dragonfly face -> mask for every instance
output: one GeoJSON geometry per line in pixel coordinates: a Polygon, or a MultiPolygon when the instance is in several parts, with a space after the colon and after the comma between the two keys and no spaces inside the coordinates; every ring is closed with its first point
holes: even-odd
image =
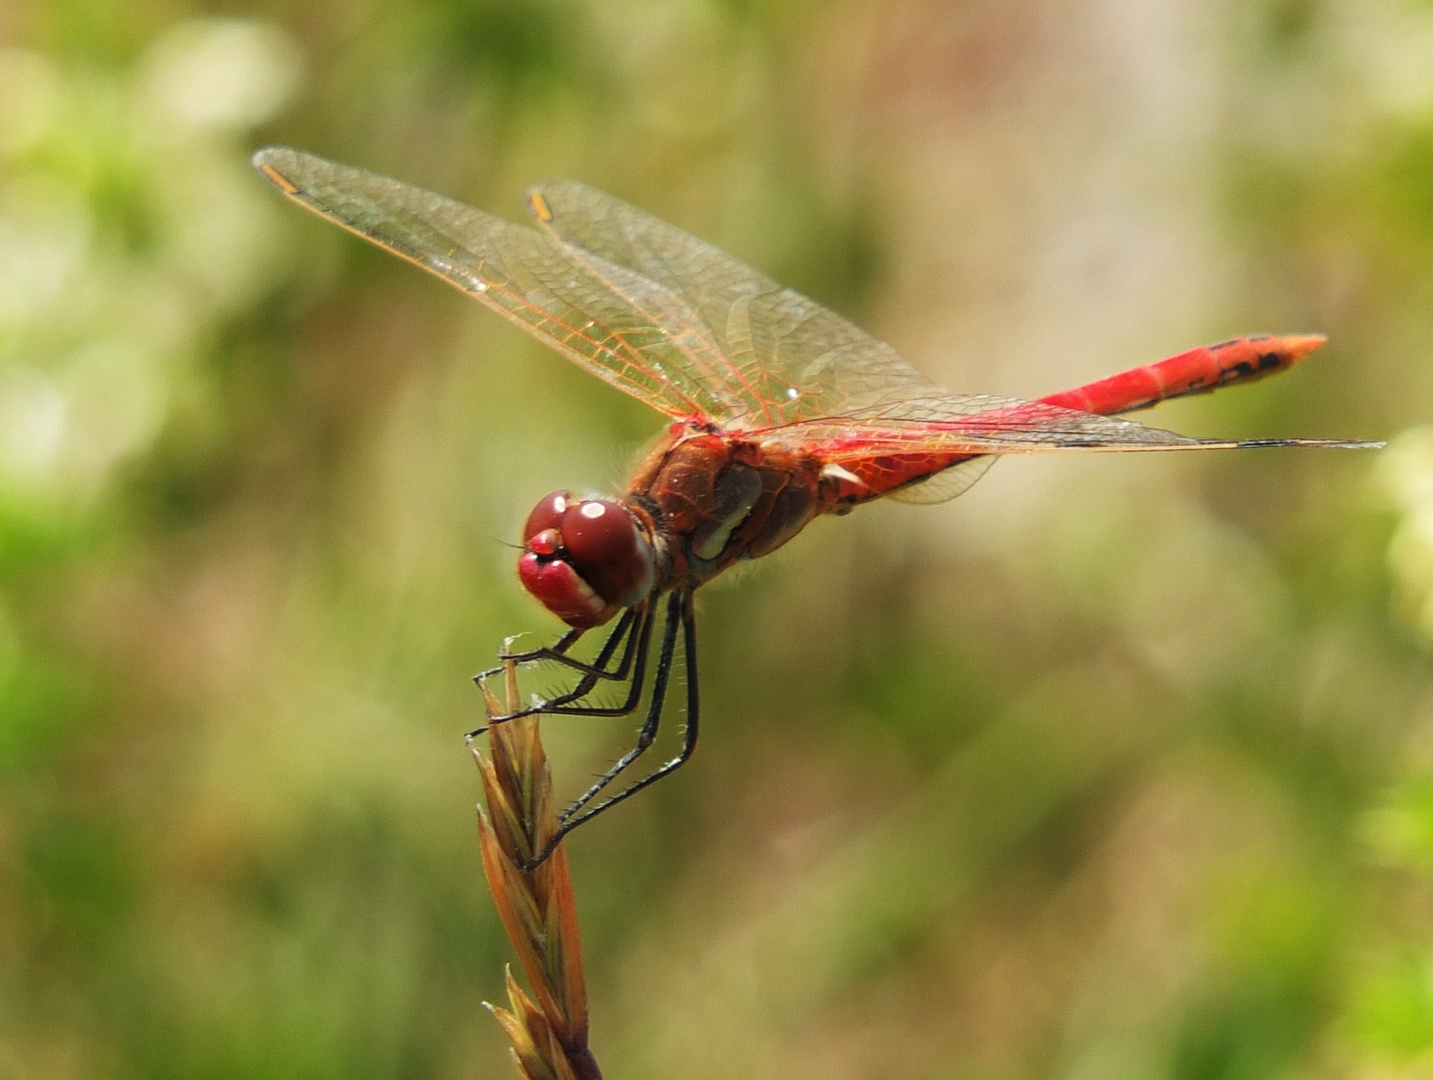
{"type": "Polygon", "coordinates": [[[605,499],[574,500],[563,490],[542,498],[530,515],[523,530],[525,549],[517,567],[523,587],[559,618],[576,629],[589,629],[608,623],[621,609],[645,601],[655,582],[656,562],[650,527],[623,503],[605,499]]]}

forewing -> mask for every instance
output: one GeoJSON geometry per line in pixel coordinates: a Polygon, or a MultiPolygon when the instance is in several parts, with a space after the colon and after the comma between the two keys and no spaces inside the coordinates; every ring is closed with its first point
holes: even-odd
{"type": "Polygon", "coordinates": [[[437,275],[476,298],[594,374],[668,415],[720,419],[746,409],[746,401],[708,373],[726,370],[718,345],[683,295],[588,250],[575,248],[552,234],[516,224],[408,184],[289,148],[262,149],[254,158],[255,165],[288,196],[314,212],[437,275]]]}
{"type": "Polygon", "coordinates": [[[845,414],[898,400],[943,392],[889,346],[818,303],[778,283],[717,248],[607,194],[573,181],[559,181],[531,189],[528,202],[538,224],[557,237],[666,286],[683,298],[716,345],[722,363],[692,375],[720,378],[725,396],[741,403],[734,413],[717,419],[734,429],[746,430],[845,414]]]}

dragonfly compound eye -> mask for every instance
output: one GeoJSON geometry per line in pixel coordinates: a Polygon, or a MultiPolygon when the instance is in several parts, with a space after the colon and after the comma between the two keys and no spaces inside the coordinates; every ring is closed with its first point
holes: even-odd
{"type": "Polygon", "coordinates": [[[525,551],[519,562],[519,578],[525,589],[551,611],[570,625],[579,628],[595,627],[608,621],[619,609],[598,594],[567,560],[562,541],[561,526],[564,516],[573,505],[567,492],[556,491],[541,499],[529,516],[523,528],[525,551]]]}
{"type": "Polygon", "coordinates": [[[656,571],[652,543],[632,512],[620,503],[608,500],[588,500],[568,507],[562,518],[560,529],[563,546],[575,568],[602,598],[613,605],[628,606],[642,600],[651,589],[656,571]]]}
{"type": "Polygon", "coordinates": [[[524,526],[525,550],[519,562],[519,577],[524,587],[547,608],[575,628],[591,628],[609,621],[621,608],[642,600],[653,586],[655,563],[651,540],[631,512],[620,503],[604,500],[572,501],[566,492],[555,492],[540,501],[524,526]]]}
{"type": "Polygon", "coordinates": [[[571,504],[569,493],[565,491],[555,491],[540,500],[528,517],[522,533],[524,543],[531,541],[534,536],[546,530],[559,528],[563,517],[571,504]]]}

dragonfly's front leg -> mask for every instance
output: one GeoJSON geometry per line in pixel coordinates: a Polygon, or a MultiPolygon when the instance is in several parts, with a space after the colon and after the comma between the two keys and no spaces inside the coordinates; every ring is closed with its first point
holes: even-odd
{"type": "MultiPolygon", "coordinates": [[[[590,665],[564,654],[584,631],[572,630],[551,647],[520,654],[505,654],[505,658],[519,662],[557,661],[581,673],[582,677],[573,688],[551,699],[537,702],[508,714],[491,717],[488,724],[469,733],[467,738],[471,739],[484,732],[490,726],[523,716],[538,714],[601,716],[627,715],[635,709],[642,692],[647,654],[653,622],[651,604],[643,604],[624,613],[590,665]],[[626,701],[621,706],[605,707],[574,704],[589,695],[601,680],[627,682],[631,677],[626,701]],[[619,647],[623,648],[622,657],[615,667],[607,667],[619,647]]],[[[481,686],[488,677],[505,670],[500,666],[474,677],[481,686]]]]}
{"type": "Polygon", "coordinates": [[[597,658],[590,664],[569,655],[570,650],[588,631],[582,628],[571,629],[553,644],[522,652],[508,652],[506,646],[499,654],[500,664],[473,677],[475,682],[480,683],[504,671],[509,661],[519,664],[530,664],[548,661],[555,662],[584,674],[600,678],[625,679],[625,668],[612,672],[605,671],[604,667],[630,630],[639,610],[634,608],[625,611],[605,642],[597,658]]]}

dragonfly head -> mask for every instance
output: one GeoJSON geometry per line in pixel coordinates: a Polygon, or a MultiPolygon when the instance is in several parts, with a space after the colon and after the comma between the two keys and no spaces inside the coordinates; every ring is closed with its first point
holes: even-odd
{"type": "Polygon", "coordinates": [[[624,504],[609,500],[575,500],[561,490],[544,497],[530,515],[524,528],[524,552],[517,567],[522,585],[547,608],[571,626],[584,629],[603,625],[622,609],[642,601],[651,590],[655,577],[655,556],[649,528],[624,504]]]}

